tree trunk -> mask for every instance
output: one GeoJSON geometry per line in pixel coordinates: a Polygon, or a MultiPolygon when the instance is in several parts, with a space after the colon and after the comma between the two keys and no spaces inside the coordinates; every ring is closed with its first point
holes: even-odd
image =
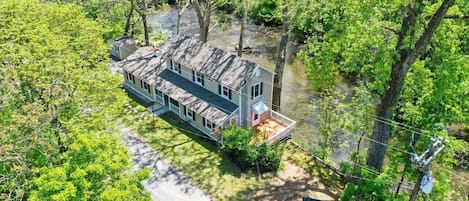
{"type": "Polygon", "coordinates": [[[178,11],[177,23],[177,30],[176,35],[179,35],[180,31],[180,20],[182,16],[182,15],[187,7],[190,5],[191,1],[189,1],[182,7],[181,7],[183,2],[184,1],[180,0],[178,2],[178,10],[180,9],[180,11],[178,11]]]}
{"type": "Polygon", "coordinates": [[[141,17],[144,29],[145,46],[150,46],[149,29],[149,27],[147,21],[146,15],[147,5],[145,1],[146,0],[137,0],[136,4],[137,2],[138,9],[135,9],[135,10],[140,16],[141,17]]]}
{"type": "Polygon", "coordinates": [[[150,46],[149,32],[148,28],[149,29],[147,22],[146,16],[145,12],[144,14],[143,12],[141,16],[144,28],[145,45],[146,46],[150,46]]]}
{"type": "MultiPolygon", "coordinates": [[[[376,113],[376,117],[386,120],[392,118],[392,113],[395,105],[397,104],[406,75],[410,67],[414,62],[419,54],[425,49],[433,34],[443,18],[448,9],[454,2],[454,0],[444,0],[441,5],[429,21],[424,31],[417,41],[412,49],[406,49],[404,43],[405,40],[409,32],[411,36],[415,27],[416,19],[421,12],[421,8],[423,7],[422,0],[420,0],[415,7],[408,5],[403,18],[401,31],[399,35],[396,47],[397,52],[399,52],[400,57],[395,60],[392,65],[391,78],[388,82],[389,88],[385,91],[377,108],[376,113]]],[[[374,167],[379,171],[381,171],[384,158],[391,130],[391,126],[378,119],[375,121],[373,133],[373,139],[380,143],[372,143],[369,149],[367,165],[374,167]]]]}
{"type": "Polygon", "coordinates": [[[177,21],[177,30],[176,35],[179,35],[180,29],[180,20],[182,13],[178,12],[177,21]]]}
{"type": "Polygon", "coordinates": [[[128,35],[129,33],[129,32],[131,25],[131,19],[133,15],[134,8],[134,4],[133,0],[131,0],[130,3],[131,4],[130,7],[129,15],[127,17],[126,24],[124,32],[124,35],[128,35]]]}
{"type": "Polygon", "coordinates": [[[194,2],[194,8],[195,6],[196,13],[198,20],[199,25],[200,41],[205,42],[203,43],[207,42],[208,38],[208,34],[210,22],[211,12],[211,2],[210,0],[202,1],[199,0],[194,2]]]}
{"type": "Polygon", "coordinates": [[[243,47],[243,37],[245,29],[247,17],[247,5],[246,0],[243,0],[243,15],[241,24],[239,40],[238,49],[238,56],[241,57],[242,57],[243,47]]]}
{"type": "Polygon", "coordinates": [[[283,15],[282,36],[280,42],[278,51],[277,56],[274,79],[273,93],[272,108],[275,111],[280,111],[281,95],[282,82],[283,72],[286,58],[286,51],[288,39],[289,30],[288,7],[288,0],[284,0],[283,5],[283,10],[282,8],[283,15]]]}

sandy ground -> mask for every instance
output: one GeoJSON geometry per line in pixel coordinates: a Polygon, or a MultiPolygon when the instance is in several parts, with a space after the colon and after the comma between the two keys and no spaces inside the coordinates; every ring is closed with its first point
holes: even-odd
{"type": "Polygon", "coordinates": [[[282,160],[285,164],[285,168],[277,174],[277,175],[268,186],[259,191],[253,196],[249,199],[256,200],[283,200],[287,201],[294,200],[302,200],[303,196],[325,201],[333,200],[337,200],[337,196],[338,192],[332,191],[326,186],[324,184],[320,183],[318,179],[313,177],[303,169],[291,162],[287,160],[282,160]]]}

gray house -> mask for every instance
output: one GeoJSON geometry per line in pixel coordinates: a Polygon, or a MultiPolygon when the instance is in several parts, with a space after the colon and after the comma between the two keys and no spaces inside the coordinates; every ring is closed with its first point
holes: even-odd
{"type": "Polygon", "coordinates": [[[250,61],[244,59],[218,48],[213,47],[194,38],[186,37],[179,37],[166,50],[160,51],[151,47],[142,47],[132,54],[125,60],[121,62],[125,80],[124,87],[154,103],[155,107],[171,111],[216,141],[222,144],[223,140],[220,135],[221,131],[233,125],[237,125],[247,128],[254,128],[260,140],[271,143],[291,136],[295,128],[296,122],[281,114],[271,110],[272,99],[273,73],[250,61]]]}
{"type": "Polygon", "coordinates": [[[110,52],[112,58],[119,61],[124,59],[126,58],[137,50],[136,41],[131,38],[132,37],[127,36],[123,36],[121,37],[116,39],[112,39],[108,41],[108,42],[112,44],[112,48],[110,52]]]}

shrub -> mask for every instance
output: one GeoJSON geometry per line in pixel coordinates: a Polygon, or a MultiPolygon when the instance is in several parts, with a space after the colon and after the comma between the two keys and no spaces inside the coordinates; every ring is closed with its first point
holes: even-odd
{"type": "Polygon", "coordinates": [[[224,143],[221,150],[227,153],[234,157],[241,166],[245,168],[256,168],[256,162],[260,171],[269,171],[276,170],[280,162],[281,153],[277,146],[272,147],[265,143],[261,143],[258,147],[255,143],[254,145],[256,133],[252,130],[247,130],[236,126],[227,130],[223,133],[224,143]]]}

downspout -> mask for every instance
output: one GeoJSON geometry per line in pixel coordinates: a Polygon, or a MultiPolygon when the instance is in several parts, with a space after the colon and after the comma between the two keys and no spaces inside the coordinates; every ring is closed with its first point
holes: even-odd
{"type": "Polygon", "coordinates": [[[246,88],[246,82],[240,89],[238,92],[239,94],[239,111],[238,122],[240,123],[237,123],[242,125],[242,109],[243,111],[242,102],[242,92],[244,88],[245,86],[246,88]]]}

